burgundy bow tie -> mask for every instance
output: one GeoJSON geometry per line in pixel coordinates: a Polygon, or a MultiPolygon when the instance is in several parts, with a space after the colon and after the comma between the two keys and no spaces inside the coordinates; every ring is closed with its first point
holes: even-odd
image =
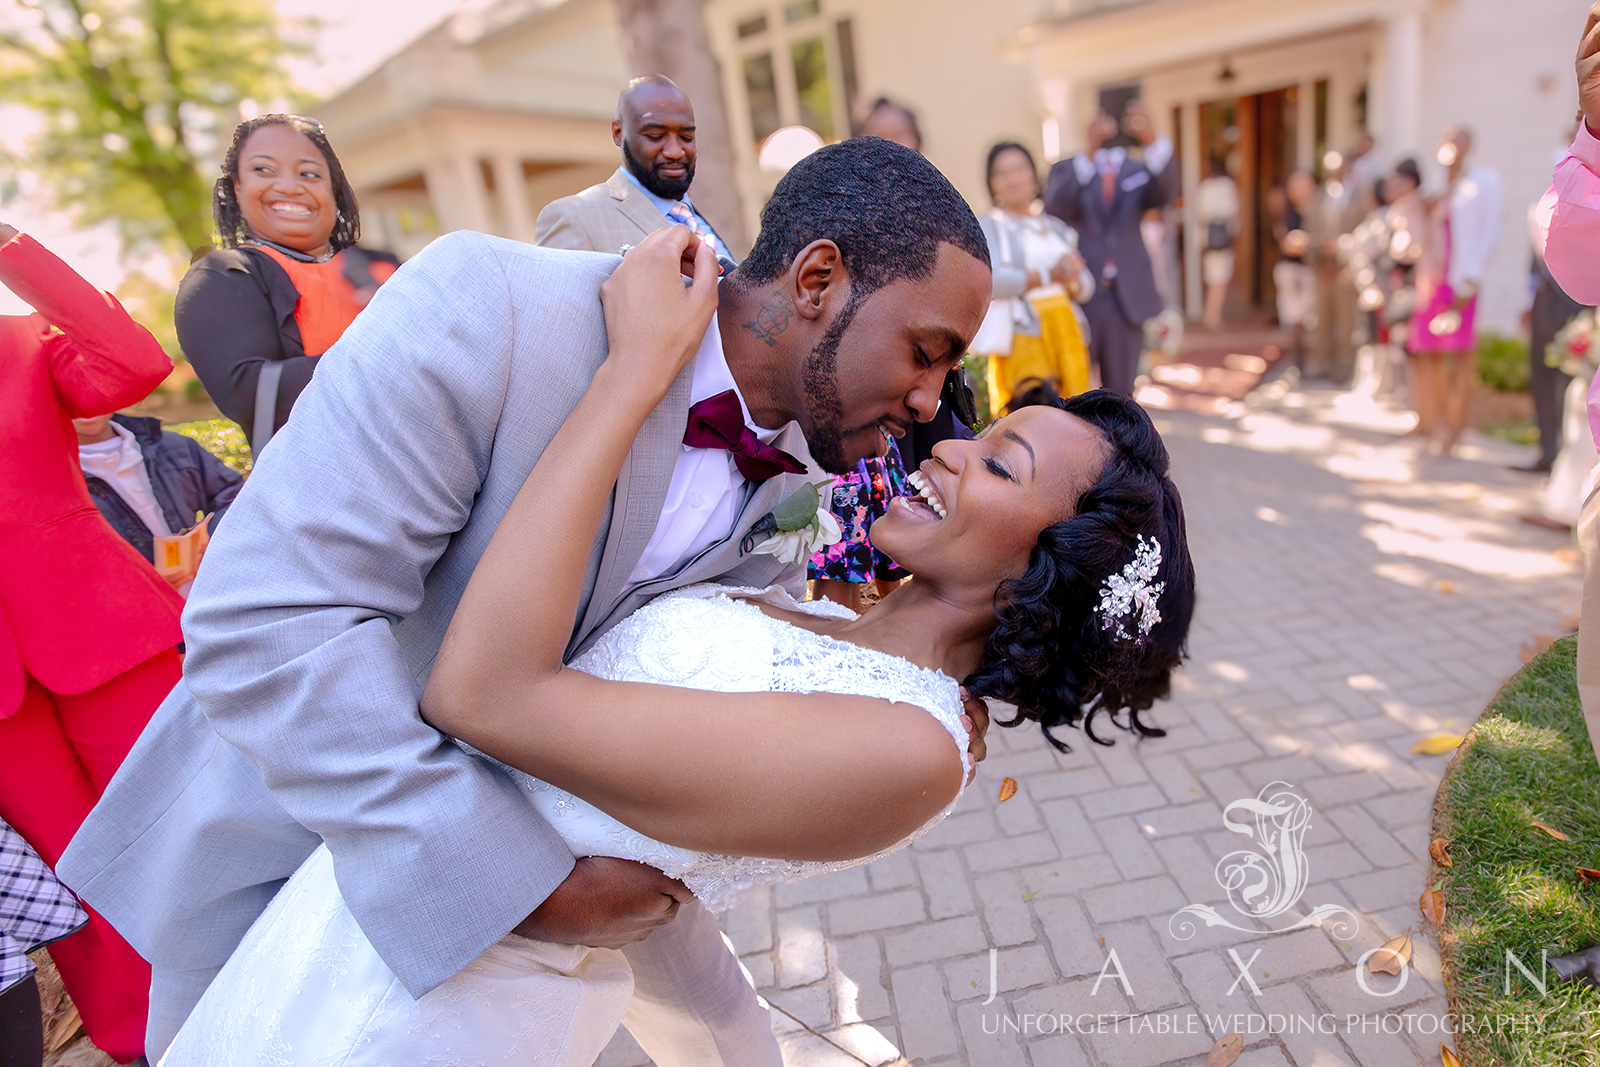
{"type": "Polygon", "coordinates": [[[725,450],[732,453],[736,467],[742,476],[751,481],[762,481],[782,473],[805,473],[808,467],[793,456],[762,441],[745,423],[741,404],[735,392],[731,389],[694,404],[689,411],[688,424],[683,440],[685,445],[696,448],[725,450]]]}

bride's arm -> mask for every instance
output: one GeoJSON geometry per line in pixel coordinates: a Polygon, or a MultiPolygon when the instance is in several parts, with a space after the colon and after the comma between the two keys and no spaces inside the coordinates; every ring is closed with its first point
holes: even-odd
{"type": "Polygon", "coordinates": [[[614,481],[640,427],[698,346],[716,305],[714,255],[702,245],[695,260],[694,285],[686,290],[678,280],[678,259],[692,238],[684,227],[671,227],[640,243],[602,288],[610,352],[583,398],[544,451],[498,528],[461,599],[421,700],[423,713],[432,724],[495,757],[590,801],[626,824],[660,841],[705,851],[816,860],[856,858],[888,846],[922,825],[956,796],[963,774],[959,752],[942,726],[922,709],[868,698],[815,694],[729,694],[597,679],[562,665],[590,552],[614,481]]]}

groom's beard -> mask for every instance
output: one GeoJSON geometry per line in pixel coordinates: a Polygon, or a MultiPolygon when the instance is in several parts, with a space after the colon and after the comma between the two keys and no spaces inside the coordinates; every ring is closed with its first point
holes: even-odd
{"type": "Polygon", "coordinates": [[[853,290],[848,301],[806,358],[802,380],[807,408],[808,425],[804,427],[808,448],[813,458],[825,472],[837,475],[849,473],[857,464],[844,454],[844,438],[848,435],[842,425],[844,414],[837,367],[837,350],[844,334],[852,322],[862,301],[858,290],[853,290]]]}

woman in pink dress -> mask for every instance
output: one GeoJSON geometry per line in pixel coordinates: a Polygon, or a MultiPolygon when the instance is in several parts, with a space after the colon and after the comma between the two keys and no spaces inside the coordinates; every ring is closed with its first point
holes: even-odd
{"type": "Polygon", "coordinates": [[[1423,255],[1415,276],[1415,307],[1406,346],[1414,358],[1413,401],[1419,417],[1418,430],[1430,451],[1451,455],[1467,423],[1475,381],[1475,314],[1479,282],[1490,251],[1498,237],[1501,209],[1500,182],[1495,172],[1484,167],[1466,168],[1466,158],[1473,142],[1469,130],[1453,126],[1442,138],[1436,159],[1448,173],[1449,189],[1431,205],[1423,255]]]}

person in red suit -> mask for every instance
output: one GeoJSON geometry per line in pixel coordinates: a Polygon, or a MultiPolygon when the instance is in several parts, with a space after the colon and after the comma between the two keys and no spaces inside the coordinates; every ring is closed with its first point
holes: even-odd
{"type": "MultiPolygon", "coordinates": [[[[113,296],[99,292],[38,243],[0,222],[0,281],[40,313],[0,318],[0,489],[0,670],[0,817],[13,826],[52,868],[181,671],[179,618],[183,602],[156,570],[105,522],[91,498],[78,464],[74,418],[99,416],[142,399],[170,373],[171,362],[150,333],[135,323],[113,296]]],[[[86,927],[49,948],[94,1045],[122,1063],[143,1056],[150,968],[101,917],[92,912],[86,927]]]]}

